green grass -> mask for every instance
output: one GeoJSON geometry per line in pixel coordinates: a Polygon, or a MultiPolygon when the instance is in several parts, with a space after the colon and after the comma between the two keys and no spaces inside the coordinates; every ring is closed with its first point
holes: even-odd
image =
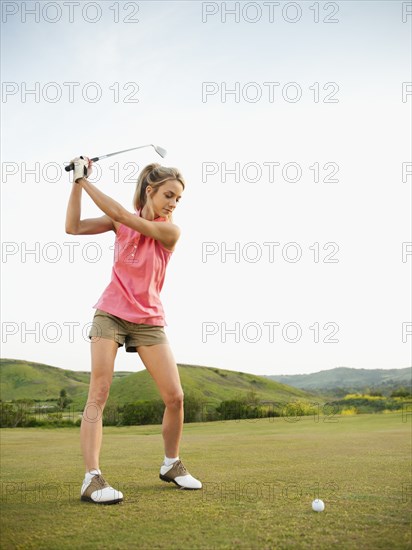
{"type": "Polygon", "coordinates": [[[282,418],[185,424],[180,454],[189,470],[205,483],[202,491],[183,491],[158,479],[158,471],[163,454],[160,426],[104,428],[101,467],[106,478],[125,493],[125,503],[114,506],[97,506],[79,501],[79,493],[83,472],[78,429],[2,429],[1,434],[2,445],[1,548],[42,549],[104,548],[123,549],[292,549],[405,549],[411,546],[411,485],[410,468],[411,446],[411,420],[395,414],[336,417],[337,422],[317,422],[311,417],[302,417],[294,423],[282,418]],[[325,501],[326,511],[318,514],[311,511],[311,501],[318,494],[325,501]]]}

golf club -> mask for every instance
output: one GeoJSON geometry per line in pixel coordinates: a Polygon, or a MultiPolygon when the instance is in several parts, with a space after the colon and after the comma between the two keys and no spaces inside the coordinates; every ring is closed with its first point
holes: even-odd
{"type": "MultiPolygon", "coordinates": [[[[130,151],[133,151],[142,148],[149,147],[153,147],[158,154],[163,158],[166,156],[167,152],[165,149],[159,146],[156,146],[152,144],[147,144],[149,145],[140,146],[128,149],[115,152],[90,159],[94,162],[116,155],[130,151]]],[[[74,165],[72,162],[71,164],[65,167],[65,170],[69,172],[69,171],[74,170],[74,165]]]]}

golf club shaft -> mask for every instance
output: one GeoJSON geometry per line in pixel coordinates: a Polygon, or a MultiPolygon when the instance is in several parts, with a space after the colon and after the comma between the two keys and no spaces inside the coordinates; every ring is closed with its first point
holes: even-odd
{"type": "MultiPolygon", "coordinates": [[[[115,152],[104,155],[97,157],[92,158],[90,159],[94,162],[116,155],[127,152],[132,151],[143,148],[153,146],[158,154],[163,157],[166,153],[166,152],[163,148],[159,148],[161,150],[160,151],[164,152],[164,155],[159,152],[158,148],[153,145],[151,144],[147,144],[149,145],[140,146],[128,149],[115,152]]],[[[69,172],[70,171],[74,170],[74,165],[72,162],[71,164],[65,167],[65,170],[69,172]]]]}

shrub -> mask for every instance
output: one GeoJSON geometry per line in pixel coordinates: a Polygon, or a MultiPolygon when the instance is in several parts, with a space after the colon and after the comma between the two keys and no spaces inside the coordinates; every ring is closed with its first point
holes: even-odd
{"type": "Polygon", "coordinates": [[[245,401],[245,399],[239,400],[234,399],[222,401],[216,409],[216,412],[219,420],[245,419],[260,418],[267,416],[267,408],[260,406],[251,404],[245,401]]]}
{"type": "Polygon", "coordinates": [[[140,401],[125,404],[122,408],[123,425],[136,425],[157,424],[161,424],[162,422],[164,410],[164,403],[160,400],[153,400],[149,401],[140,401]]]}
{"type": "Polygon", "coordinates": [[[36,421],[34,417],[30,415],[31,403],[30,403],[23,400],[17,403],[12,403],[0,402],[0,427],[26,427],[36,425],[36,421]]]}
{"type": "Polygon", "coordinates": [[[185,391],[184,396],[184,422],[187,423],[202,421],[203,410],[203,402],[201,398],[190,392],[185,391]]]}
{"type": "Polygon", "coordinates": [[[119,426],[123,424],[122,414],[118,405],[116,404],[107,404],[104,409],[103,414],[103,425],[108,426],[119,426]]]}
{"type": "Polygon", "coordinates": [[[396,390],[392,391],[391,396],[392,397],[409,397],[412,395],[410,391],[404,387],[401,387],[396,390]]]}
{"type": "Polygon", "coordinates": [[[354,407],[349,407],[351,408],[342,409],[341,413],[339,413],[343,416],[350,416],[358,414],[358,412],[356,408],[354,407]]]}

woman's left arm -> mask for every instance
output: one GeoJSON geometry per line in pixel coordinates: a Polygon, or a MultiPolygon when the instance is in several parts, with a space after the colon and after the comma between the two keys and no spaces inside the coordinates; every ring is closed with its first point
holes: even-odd
{"type": "Polygon", "coordinates": [[[112,219],[135,230],[144,235],[160,241],[166,248],[173,248],[180,236],[180,231],[179,227],[171,223],[160,223],[152,221],[136,216],[132,213],[126,210],[123,206],[113,199],[105,194],[86,179],[82,178],[77,181],[101,210],[112,219]]]}

